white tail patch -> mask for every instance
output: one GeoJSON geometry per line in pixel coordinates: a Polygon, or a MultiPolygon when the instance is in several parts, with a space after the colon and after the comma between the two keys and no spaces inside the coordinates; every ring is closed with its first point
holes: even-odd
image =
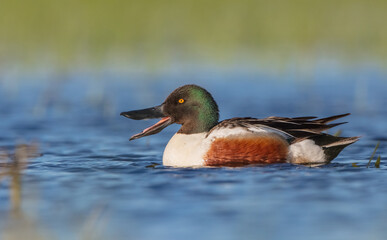
{"type": "Polygon", "coordinates": [[[325,154],[322,148],[316,144],[313,140],[307,139],[290,145],[288,158],[288,162],[294,164],[313,164],[311,165],[318,164],[324,164],[326,163],[326,159],[325,154]]]}

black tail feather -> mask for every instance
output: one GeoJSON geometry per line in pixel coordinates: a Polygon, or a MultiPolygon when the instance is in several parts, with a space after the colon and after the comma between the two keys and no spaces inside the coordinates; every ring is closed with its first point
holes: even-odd
{"type": "Polygon", "coordinates": [[[350,113],[345,113],[347,114],[342,114],[328,117],[315,120],[313,122],[325,124],[331,122],[340,118],[342,118],[346,116],[350,115],[350,113]]]}
{"type": "Polygon", "coordinates": [[[326,156],[327,163],[328,163],[334,159],[343,149],[349,145],[358,141],[360,137],[339,137],[327,134],[324,134],[317,136],[310,138],[315,141],[316,144],[322,147],[326,156]]]}

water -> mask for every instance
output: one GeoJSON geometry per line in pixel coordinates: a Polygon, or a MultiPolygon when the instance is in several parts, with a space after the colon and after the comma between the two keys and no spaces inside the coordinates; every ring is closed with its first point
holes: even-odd
{"type": "Polygon", "coordinates": [[[228,74],[214,73],[188,77],[177,74],[157,76],[119,76],[107,73],[96,80],[86,74],[77,73],[59,77],[65,80],[58,82],[33,79],[17,82],[3,81],[0,85],[0,147],[9,151],[18,143],[35,141],[39,143],[41,156],[29,160],[27,169],[22,172],[21,189],[21,205],[17,217],[13,215],[10,193],[11,179],[7,177],[0,178],[0,239],[25,231],[28,236],[40,239],[246,239],[384,239],[387,233],[385,226],[387,218],[387,194],[386,125],[387,83],[384,75],[370,71],[342,74],[318,71],[311,81],[299,81],[290,76],[271,77],[263,74],[228,74]],[[155,121],[134,121],[119,116],[120,112],[160,104],[170,91],[183,84],[193,82],[206,87],[218,102],[222,119],[238,116],[266,117],[271,115],[288,116],[316,115],[321,117],[348,112],[354,113],[345,119],[350,123],[339,127],[343,136],[362,136],[360,141],[345,149],[333,163],[323,167],[315,168],[285,164],[236,168],[222,168],[184,169],[160,166],[163,148],[179,126],[171,126],[156,135],[129,142],[128,138],[155,121]],[[374,166],[375,158],[369,168],[365,168],[377,141],[382,142],[375,156],[382,155],[380,169],[374,166]],[[351,164],[357,162],[358,169],[351,164]]]}

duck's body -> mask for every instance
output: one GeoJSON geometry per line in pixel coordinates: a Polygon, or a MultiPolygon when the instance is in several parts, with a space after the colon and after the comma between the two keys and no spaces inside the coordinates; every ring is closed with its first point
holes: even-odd
{"type": "Polygon", "coordinates": [[[148,109],[123,113],[122,115],[134,119],[140,119],[156,117],[163,117],[161,121],[130,139],[134,139],[157,133],[170,124],[175,122],[182,124],[182,128],[171,138],[164,151],[163,164],[167,166],[182,167],[227,166],[239,166],[252,164],[290,163],[295,164],[320,165],[328,163],[336,157],[343,148],[359,139],[356,137],[348,138],[332,136],[321,132],[343,123],[329,124],[328,123],[349,114],[344,114],[316,120],[315,117],[284,118],[280,117],[271,117],[263,119],[249,118],[233,118],[218,123],[218,108],[211,95],[205,90],[195,85],[186,85],[175,90],[161,106],[148,109]]]}
{"type": "MultiPolygon", "coordinates": [[[[280,122],[279,118],[256,119],[248,118],[239,118],[226,120],[217,125],[208,132],[193,134],[185,134],[177,133],[171,138],[164,151],[163,158],[163,164],[167,166],[182,167],[223,166],[241,166],[251,164],[262,164],[287,163],[309,165],[320,165],[328,163],[335,158],[344,147],[357,140],[357,137],[353,138],[342,138],[320,133],[310,133],[310,138],[297,138],[284,131],[277,128],[272,128],[263,124],[288,124],[288,126],[301,127],[302,124],[296,124],[297,119],[286,118],[287,122],[284,122],[284,117],[280,122]],[[317,138],[324,141],[319,145],[312,139],[317,138]]],[[[321,124],[309,121],[309,123],[321,127],[321,124]]],[[[287,131],[291,132],[296,130],[288,128],[287,131]]],[[[304,130],[299,130],[301,134],[305,134],[304,130]]]]}
{"type": "Polygon", "coordinates": [[[190,135],[177,133],[171,138],[164,151],[163,158],[163,165],[167,166],[182,167],[222,166],[240,166],[250,164],[262,164],[286,162],[289,149],[289,145],[285,140],[274,134],[253,134],[246,132],[246,134],[235,134],[232,132],[228,135],[223,132],[217,132],[209,135],[202,133],[190,135]]]}

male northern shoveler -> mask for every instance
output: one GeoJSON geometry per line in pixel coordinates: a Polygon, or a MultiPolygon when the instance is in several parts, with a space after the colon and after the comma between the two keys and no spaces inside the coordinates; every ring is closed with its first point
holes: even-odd
{"type": "Polygon", "coordinates": [[[210,93],[201,87],[194,85],[185,85],[174,90],[161,105],[155,107],[120,113],[124,116],[136,120],[155,118],[162,118],[158,123],[129,138],[132,140],[157,133],[172,123],[177,123],[182,125],[179,131],[171,138],[164,151],[163,158],[163,164],[167,166],[183,167],[204,166],[238,166],[250,164],[289,163],[296,164],[317,165],[329,163],[347,146],[357,141],[359,137],[339,137],[323,133],[326,130],[344,123],[327,124],[332,121],[348,115],[344,114],[318,119],[314,117],[299,117],[295,118],[271,117],[262,119],[250,118],[233,118],[218,122],[219,116],[218,107],[210,93]]]}

